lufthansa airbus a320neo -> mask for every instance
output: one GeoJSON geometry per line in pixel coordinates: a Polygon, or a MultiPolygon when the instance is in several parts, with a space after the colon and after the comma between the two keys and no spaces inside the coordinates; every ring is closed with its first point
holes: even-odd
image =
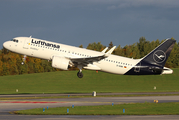
{"type": "Polygon", "coordinates": [[[83,67],[85,69],[102,71],[115,74],[134,75],[147,75],[168,74],[172,74],[173,70],[170,69],[165,67],[164,66],[173,47],[176,41],[177,40],[167,39],[161,44],[148,54],[142,58],[140,59],[135,59],[123,57],[111,54],[115,48],[115,46],[112,48],[107,52],[106,52],[108,48],[106,48],[101,52],[94,51],[86,49],[62,44],[48,41],[34,38],[30,37],[17,37],[9,41],[5,42],[3,45],[5,48],[13,52],[42,59],[51,60],[52,60],[52,67],[64,70],[68,70],[69,67],[72,66],[79,68],[79,72],[77,74],[78,77],[81,78],[83,77],[82,71],[83,67]]]}

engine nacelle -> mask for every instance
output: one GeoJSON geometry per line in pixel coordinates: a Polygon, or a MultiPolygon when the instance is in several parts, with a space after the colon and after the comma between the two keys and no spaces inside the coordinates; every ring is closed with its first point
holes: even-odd
{"type": "Polygon", "coordinates": [[[52,67],[64,70],[68,70],[69,60],[70,62],[70,60],[63,57],[55,56],[53,56],[52,61],[52,67]]]}

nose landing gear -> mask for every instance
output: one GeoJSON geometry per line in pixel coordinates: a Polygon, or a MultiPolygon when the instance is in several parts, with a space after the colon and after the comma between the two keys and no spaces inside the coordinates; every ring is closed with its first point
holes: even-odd
{"type": "Polygon", "coordinates": [[[25,54],[24,57],[22,59],[22,63],[21,63],[23,66],[26,61],[27,56],[25,54]]]}

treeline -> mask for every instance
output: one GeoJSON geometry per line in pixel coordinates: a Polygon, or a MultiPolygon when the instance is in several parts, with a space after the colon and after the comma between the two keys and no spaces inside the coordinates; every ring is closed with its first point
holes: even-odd
{"type": "MultiPolygon", "coordinates": [[[[39,58],[27,57],[24,65],[21,64],[22,62],[23,55],[20,55],[7,50],[8,49],[2,48],[4,49],[0,50],[0,76],[11,75],[23,74],[32,73],[48,72],[57,71],[61,71],[58,69],[52,68],[51,65],[51,61],[38,59],[39,58]]],[[[138,42],[131,45],[127,45],[123,47],[120,46],[120,45],[114,50],[113,54],[117,55],[131,58],[138,59],[143,57],[155,48],[165,40],[159,41],[160,40],[153,41],[151,42],[146,40],[145,37],[141,37],[138,42]]],[[[165,65],[167,67],[174,68],[179,67],[179,43],[176,43],[165,65]]],[[[90,44],[87,47],[87,49],[89,49],[97,51],[101,51],[107,46],[102,45],[100,42],[96,43],[95,42],[90,44]]],[[[113,43],[111,41],[107,47],[109,48],[109,49],[113,47],[113,43]]],[[[78,68],[70,68],[70,70],[73,70],[78,68]]],[[[83,47],[81,44],[79,47],[83,47]]]]}
{"type": "MultiPolygon", "coordinates": [[[[149,42],[151,41],[147,41],[145,37],[141,37],[138,42],[131,45],[127,45],[123,47],[119,45],[114,51],[113,54],[117,55],[131,58],[135,59],[139,59],[145,56],[146,55],[159,45],[163,42],[164,42],[164,40],[160,41],[158,39],[155,41],[149,42]]],[[[167,67],[171,68],[175,68],[179,67],[179,43],[176,42],[172,51],[165,65],[167,67]]],[[[101,51],[107,46],[103,46],[100,42],[96,43],[93,43],[88,45],[87,48],[88,49],[99,51],[101,51]]],[[[109,49],[113,47],[113,43],[111,42],[110,42],[108,47],[109,49]]],[[[174,39],[173,37],[172,39],[174,39]]]]}

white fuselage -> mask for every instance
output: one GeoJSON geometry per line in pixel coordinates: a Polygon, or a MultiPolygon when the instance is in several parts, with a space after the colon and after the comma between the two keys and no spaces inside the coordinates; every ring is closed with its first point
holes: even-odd
{"type": "MultiPolygon", "coordinates": [[[[5,48],[8,48],[8,50],[24,55],[35,57],[48,60],[51,60],[53,56],[67,57],[70,58],[87,58],[91,57],[100,56],[104,54],[105,53],[90,50],[82,48],[75,47],[67,45],[57,43],[39,39],[28,37],[17,37],[19,38],[14,38],[18,40],[19,41],[8,41],[3,44],[5,48]]],[[[140,62],[140,59],[135,59],[129,58],[113,55],[109,55],[109,56],[97,62],[93,62],[93,64],[89,64],[86,66],[84,66],[85,69],[96,70],[100,70],[106,72],[117,74],[124,74],[132,68],[138,63],[140,62]]]]}

